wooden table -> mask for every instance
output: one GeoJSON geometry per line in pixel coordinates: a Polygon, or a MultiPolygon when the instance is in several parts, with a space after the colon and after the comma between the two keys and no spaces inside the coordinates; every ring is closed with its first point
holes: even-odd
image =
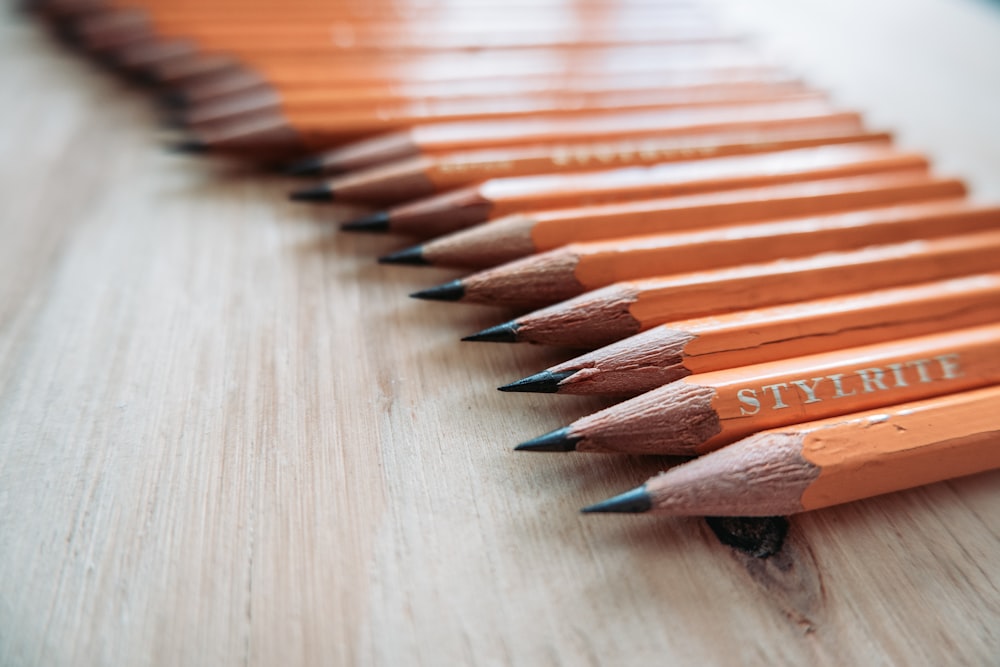
{"type": "MultiPolygon", "coordinates": [[[[0,151],[0,596],[0,665],[298,665],[997,664],[1000,649],[1000,474],[987,474],[794,518],[784,550],[763,561],[721,545],[702,521],[577,514],[578,507],[633,486],[662,465],[662,461],[582,455],[515,455],[510,446],[590,411],[600,403],[563,397],[500,394],[492,388],[563,358],[556,352],[518,346],[457,344],[456,338],[504,317],[488,309],[411,301],[404,294],[454,276],[444,271],[376,266],[371,259],[403,241],[336,233],[332,221],[351,212],[286,203],[290,181],[161,151],[162,134],[146,97],[56,46],[29,21],[7,20],[0,30],[0,151]]],[[[981,198],[1000,201],[1000,11],[972,0],[727,2],[720,10],[845,103],[868,111],[873,126],[896,129],[901,146],[930,152],[941,172],[965,176],[981,198]]]]}

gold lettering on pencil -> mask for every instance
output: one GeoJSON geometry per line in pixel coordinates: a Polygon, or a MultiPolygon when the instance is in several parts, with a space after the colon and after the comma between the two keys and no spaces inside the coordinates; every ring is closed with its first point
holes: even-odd
{"type": "Polygon", "coordinates": [[[931,360],[925,359],[918,359],[906,363],[906,367],[916,367],[921,383],[930,383],[932,380],[927,370],[927,365],[931,363],[931,360]]]}
{"type": "Polygon", "coordinates": [[[811,385],[805,380],[795,380],[790,383],[798,387],[799,387],[806,396],[805,404],[819,402],[823,399],[818,398],[815,393],[817,385],[825,378],[823,377],[811,378],[811,385]]]}
{"type": "Polygon", "coordinates": [[[777,383],[769,385],[765,385],[760,388],[765,392],[771,391],[774,403],[772,409],[776,410],[778,409],[787,408],[788,406],[782,399],[780,388],[786,388],[788,387],[787,383],[777,383]]]}
{"type": "Polygon", "coordinates": [[[839,398],[851,396],[857,394],[856,390],[854,390],[850,393],[844,393],[842,385],[842,379],[845,374],[834,374],[828,376],[834,385],[835,391],[834,398],[839,398]]]}
{"type": "Polygon", "coordinates": [[[863,385],[862,389],[864,393],[872,393],[877,390],[889,390],[882,381],[885,372],[879,368],[875,367],[865,369],[857,370],[856,373],[861,379],[863,385]]]}
{"type": "Polygon", "coordinates": [[[760,403],[756,396],[756,391],[752,389],[742,389],[737,392],[737,399],[743,404],[749,405],[753,410],[748,410],[741,405],[740,408],[740,414],[745,416],[757,414],[760,410],[760,403]]]}
{"type": "Polygon", "coordinates": [[[939,355],[933,358],[938,361],[941,366],[942,372],[942,379],[951,379],[963,376],[961,368],[958,362],[959,354],[951,353],[953,354],[939,355]]]}
{"type": "Polygon", "coordinates": [[[935,356],[931,359],[915,359],[900,363],[891,363],[881,367],[866,367],[849,372],[828,374],[824,376],[798,379],[739,389],[736,393],[740,416],[751,416],[760,412],[765,397],[770,400],[770,410],[780,410],[796,404],[804,405],[865,394],[907,387],[916,381],[923,383],[960,378],[963,374],[959,354],[952,353],[935,356]],[[799,391],[790,391],[793,386],[799,391]]]}
{"type": "Polygon", "coordinates": [[[888,364],[887,367],[892,371],[896,387],[906,387],[908,384],[903,375],[903,365],[899,363],[888,364]]]}

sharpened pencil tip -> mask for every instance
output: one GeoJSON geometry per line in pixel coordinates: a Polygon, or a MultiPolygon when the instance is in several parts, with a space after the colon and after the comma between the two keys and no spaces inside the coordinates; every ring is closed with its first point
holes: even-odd
{"type": "Polygon", "coordinates": [[[390,221],[390,214],[384,211],[372,214],[343,224],[340,229],[347,231],[378,232],[385,232],[389,231],[390,221]]]}
{"type": "Polygon", "coordinates": [[[511,321],[488,328],[476,333],[462,338],[461,341],[478,342],[500,342],[513,343],[518,342],[517,330],[519,326],[515,321],[511,321]]]}
{"type": "Polygon", "coordinates": [[[324,169],[324,163],[322,157],[311,157],[289,164],[282,168],[282,173],[292,176],[316,176],[322,174],[324,169]]]}
{"type": "Polygon", "coordinates": [[[441,301],[459,301],[464,297],[465,289],[461,280],[454,280],[447,283],[410,294],[412,298],[441,301]]]}
{"type": "Polygon", "coordinates": [[[294,191],[289,194],[289,198],[294,201],[325,202],[333,201],[334,198],[332,190],[325,184],[318,185],[294,191]]]}
{"type": "Polygon", "coordinates": [[[197,139],[189,139],[177,142],[173,144],[169,145],[169,149],[174,152],[189,154],[195,154],[207,152],[209,146],[204,142],[197,139]]]}
{"type": "Polygon", "coordinates": [[[431,264],[423,257],[422,250],[422,246],[417,245],[378,258],[378,262],[384,264],[399,264],[423,266],[428,266],[431,264]]]}
{"type": "Polygon", "coordinates": [[[563,427],[533,439],[520,444],[515,449],[515,451],[548,452],[564,452],[575,451],[576,447],[576,443],[583,438],[571,434],[569,427],[563,427]]]}
{"type": "Polygon", "coordinates": [[[652,499],[644,486],[631,490],[582,509],[581,513],[643,513],[649,511],[652,507],[652,499]]]}
{"type": "Polygon", "coordinates": [[[505,392],[558,393],[561,381],[575,374],[577,370],[554,373],[549,371],[543,371],[500,387],[498,389],[505,392]]]}

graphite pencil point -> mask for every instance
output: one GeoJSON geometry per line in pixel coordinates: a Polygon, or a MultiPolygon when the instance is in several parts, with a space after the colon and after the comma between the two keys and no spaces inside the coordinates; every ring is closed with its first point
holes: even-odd
{"type": "Polygon", "coordinates": [[[442,301],[457,301],[463,298],[465,291],[464,285],[461,280],[454,280],[447,283],[413,293],[409,296],[419,299],[442,301]]]}
{"type": "Polygon", "coordinates": [[[571,434],[568,427],[563,427],[533,439],[520,444],[515,449],[515,451],[550,452],[564,452],[575,451],[577,442],[582,438],[571,434]]]}
{"type": "Polygon", "coordinates": [[[384,232],[389,231],[390,213],[382,211],[342,224],[341,229],[347,231],[378,232],[384,232]]]}
{"type": "Polygon", "coordinates": [[[515,321],[505,323],[493,326],[471,335],[465,337],[461,339],[462,341],[477,342],[500,342],[513,343],[518,342],[517,331],[519,325],[515,321]]]}
{"type": "Polygon", "coordinates": [[[378,262],[384,264],[400,264],[426,266],[430,264],[423,256],[422,251],[422,246],[417,245],[378,258],[378,262]]]}
{"type": "Polygon", "coordinates": [[[289,198],[294,201],[302,201],[325,202],[332,201],[334,197],[331,189],[325,184],[318,185],[294,191],[290,193],[289,198]]]}
{"type": "Polygon", "coordinates": [[[575,374],[577,371],[567,371],[554,373],[546,370],[497,388],[501,391],[508,392],[558,393],[559,385],[561,381],[575,374]]]}
{"type": "Polygon", "coordinates": [[[187,139],[172,144],[168,146],[169,150],[179,153],[195,154],[207,152],[208,148],[207,144],[197,139],[187,139]]]}
{"type": "Polygon", "coordinates": [[[644,486],[642,486],[582,509],[581,513],[643,513],[649,511],[652,507],[652,499],[644,486]]]}
{"type": "Polygon", "coordinates": [[[289,164],[282,168],[282,173],[292,176],[315,176],[320,175],[323,171],[324,165],[322,157],[311,157],[289,164]]]}

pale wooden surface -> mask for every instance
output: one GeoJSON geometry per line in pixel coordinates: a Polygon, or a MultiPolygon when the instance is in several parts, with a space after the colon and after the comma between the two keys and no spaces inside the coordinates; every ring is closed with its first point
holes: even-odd
{"type": "MultiPolygon", "coordinates": [[[[399,242],[334,233],[328,213],[283,202],[288,182],[163,153],[151,109],[141,95],[52,45],[31,25],[8,18],[0,33],[0,170],[0,665],[312,665],[996,664],[1000,655],[1000,474],[988,474],[796,518],[783,554],[758,562],[720,545],[701,521],[577,515],[578,507],[630,487],[658,468],[658,462],[596,456],[514,455],[511,444],[567,422],[596,404],[562,397],[501,395],[492,388],[561,358],[544,350],[498,345],[457,345],[456,336],[499,320],[490,310],[409,301],[405,292],[451,277],[446,272],[375,266],[370,259],[399,242]]],[[[724,4],[738,26],[760,26],[774,46],[847,103],[870,110],[874,124],[899,129],[902,145],[931,152],[945,172],[966,176],[983,198],[1000,200],[1000,17],[987,6],[958,1],[730,2],[724,4]]]]}

